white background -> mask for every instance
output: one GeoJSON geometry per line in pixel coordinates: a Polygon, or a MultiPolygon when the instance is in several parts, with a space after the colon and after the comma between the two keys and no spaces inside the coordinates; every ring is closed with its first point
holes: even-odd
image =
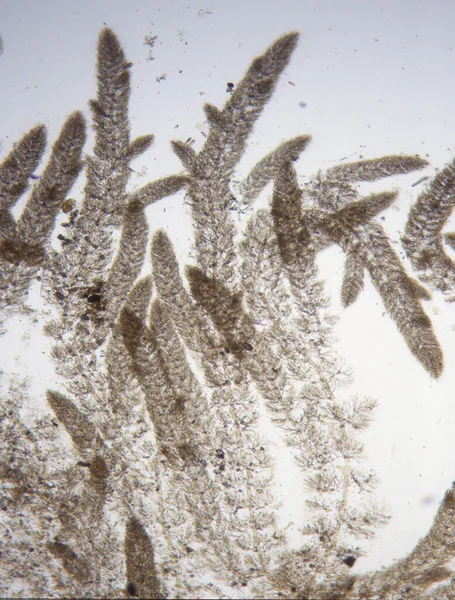
{"type": "MultiPolygon", "coordinates": [[[[194,148],[202,147],[205,128],[202,107],[205,101],[221,107],[226,99],[226,82],[238,82],[252,59],[283,33],[295,30],[301,33],[300,43],[273,97],[257,126],[241,168],[243,172],[282,141],[300,134],[312,134],[313,141],[297,165],[302,179],[343,159],[372,158],[395,153],[424,155],[432,165],[425,171],[381,183],[378,189],[401,189],[397,203],[385,212],[385,227],[397,246],[410,204],[422,186],[410,187],[422,175],[429,175],[455,157],[455,5],[452,0],[367,0],[323,1],[221,0],[204,3],[188,1],[48,0],[44,2],[3,0],[0,4],[0,35],[4,43],[0,60],[1,160],[10,150],[13,143],[38,122],[47,124],[51,144],[68,113],[81,108],[90,118],[86,100],[96,95],[95,63],[98,33],[107,24],[119,37],[128,59],[132,61],[132,135],[155,133],[155,144],[135,165],[131,188],[182,169],[170,149],[169,140],[195,138],[194,148]],[[158,35],[154,48],[143,45],[146,35],[158,35]]],[[[354,392],[378,399],[377,419],[364,435],[366,454],[382,480],[376,498],[394,515],[389,525],[381,529],[373,542],[365,545],[370,555],[355,565],[360,570],[379,567],[405,555],[428,530],[445,490],[455,481],[455,308],[435,293],[426,307],[445,352],[446,370],[438,382],[433,381],[411,355],[369,281],[359,300],[345,312],[340,308],[339,297],[343,259],[341,252],[333,248],[320,255],[321,271],[340,319],[337,329],[340,353],[354,370],[354,392]]],[[[41,411],[43,391],[57,382],[50,365],[42,360],[48,348],[38,325],[23,317],[16,317],[9,323],[9,333],[0,339],[0,367],[7,373],[31,374],[36,403],[28,409],[33,412],[41,411]]],[[[180,195],[149,208],[152,228],[166,227],[176,244],[182,261],[188,253],[192,230],[180,195]]],[[[303,525],[302,503],[292,466],[279,465],[277,493],[284,498],[283,521],[303,525]]]]}

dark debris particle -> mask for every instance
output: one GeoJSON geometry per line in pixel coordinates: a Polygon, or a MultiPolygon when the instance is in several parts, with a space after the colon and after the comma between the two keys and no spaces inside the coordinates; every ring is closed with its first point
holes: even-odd
{"type": "Polygon", "coordinates": [[[349,567],[352,567],[355,563],[357,559],[355,556],[348,554],[350,555],[346,555],[341,561],[349,567]]]}
{"type": "Polygon", "coordinates": [[[102,298],[103,297],[99,294],[95,293],[88,295],[87,300],[88,302],[93,304],[100,303],[102,298]]]}
{"type": "Polygon", "coordinates": [[[126,587],[127,593],[131,596],[137,596],[137,589],[134,583],[130,582],[131,583],[128,583],[126,587]]]}
{"type": "Polygon", "coordinates": [[[246,350],[250,351],[254,350],[253,346],[247,342],[244,342],[243,344],[243,348],[246,350]]]}

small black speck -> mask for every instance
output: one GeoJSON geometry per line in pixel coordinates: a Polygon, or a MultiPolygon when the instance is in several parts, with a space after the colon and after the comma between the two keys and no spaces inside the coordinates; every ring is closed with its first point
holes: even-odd
{"type": "Polygon", "coordinates": [[[94,293],[96,294],[92,294],[87,297],[87,301],[90,303],[99,303],[101,300],[101,296],[102,295],[94,293]]]}
{"type": "Polygon", "coordinates": [[[126,588],[129,595],[132,596],[137,596],[137,591],[136,587],[134,583],[130,582],[131,583],[128,583],[126,588]]]}
{"type": "Polygon", "coordinates": [[[351,567],[355,564],[356,560],[357,560],[355,556],[348,554],[350,555],[346,555],[341,561],[349,567],[351,567]]]}

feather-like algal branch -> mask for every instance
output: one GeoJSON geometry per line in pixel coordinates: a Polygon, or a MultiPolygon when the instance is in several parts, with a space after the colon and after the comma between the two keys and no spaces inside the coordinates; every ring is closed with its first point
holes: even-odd
{"type": "Polygon", "coordinates": [[[47,134],[45,125],[38,125],[32,129],[19,140],[12,150],[0,165],[0,208],[2,211],[6,208],[14,206],[18,199],[26,190],[28,186],[29,179],[39,164],[45,150],[47,134]]]}
{"type": "MultiPolygon", "coordinates": [[[[442,350],[433,330],[432,324],[421,305],[421,299],[428,296],[407,274],[382,227],[372,219],[394,201],[397,193],[387,192],[372,195],[360,200],[356,199],[357,193],[342,181],[341,186],[335,179],[319,177],[311,191],[317,203],[317,207],[306,210],[303,219],[311,231],[311,238],[314,245],[320,249],[334,242],[340,245],[346,253],[349,261],[342,293],[342,301],[346,305],[352,302],[360,291],[362,279],[362,263],[368,269],[373,283],[381,296],[387,311],[398,327],[411,351],[432,376],[436,378],[442,374],[444,362],[442,350]],[[352,256],[354,251],[356,258],[355,265],[352,256]]],[[[405,162],[406,169],[411,169],[414,164],[418,167],[423,163],[418,158],[405,162]]],[[[384,177],[384,169],[380,168],[380,175],[384,177]]]]}
{"type": "Polygon", "coordinates": [[[222,110],[207,104],[205,110],[210,132],[202,150],[196,155],[179,143],[174,143],[173,148],[189,172],[191,179],[188,189],[188,193],[195,229],[195,243],[197,263],[207,276],[223,280],[228,287],[233,289],[236,277],[236,256],[234,238],[236,233],[231,210],[234,206],[235,200],[230,189],[230,183],[234,170],[245,150],[246,143],[255,123],[272,94],[280,75],[288,62],[297,42],[298,34],[290,33],[277,40],[264,54],[256,58],[222,110]]]}
{"type": "Polygon", "coordinates": [[[138,190],[132,193],[129,198],[130,203],[140,204],[143,207],[148,206],[166,197],[174,194],[179,191],[187,185],[189,181],[189,177],[173,175],[161,179],[147,184],[138,190]]]}
{"type": "Polygon", "coordinates": [[[57,417],[70,436],[78,451],[82,453],[93,448],[100,442],[96,429],[88,417],[79,410],[72,401],[62,394],[54,391],[47,391],[47,400],[57,417]]]}
{"type": "Polygon", "coordinates": [[[22,139],[0,167],[0,306],[4,306],[5,312],[4,316],[15,309],[25,299],[29,288],[40,267],[46,262],[48,249],[56,218],[65,197],[72,186],[82,167],[81,156],[82,148],[85,141],[85,121],[81,112],[76,112],[68,117],[57,140],[53,146],[50,158],[41,176],[35,184],[17,223],[13,219],[9,209],[17,200],[27,187],[27,182],[43,153],[46,141],[46,132],[44,127],[40,126],[34,129],[22,139]]]}
{"type": "Polygon", "coordinates": [[[414,598],[441,598],[452,597],[445,595],[446,587],[453,591],[453,580],[446,586],[430,589],[434,585],[448,580],[453,577],[453,570],[447,567],[449,562],[455,555],[455,493],[453,485],[445,494],[429,533],[421,539],[409,555],[385,570],[372,574],[361,576],[356,583],[353,593],[362,597],[381,597],[392,598],[406,594],[414,598]]]}
{"type": "Polygon", "coordinates": [[[130,290],[140,273],[145,258],[148,239],[148,224],[142,207],[133,201],[127,207],[124,214],[122,229],[118,252],[110,269],[105,286],[106,306],[107,313],[106,318],[115,321],[121,307],[124,303],[130,290]]]}
{"type": "Polygon", "coordinates": [[[331,168],[327,172],[327,176],[334,179],[341,179],[349,182],[366,181],[374,181],[394,175],[404,174],[425,168],[429,162],[417,155],[411,156],[390,155],[382,157],[375,159],[359,161],[351,163],[341,164],[331,168]]]}
{"type": "MultiPolygon", "coordinates": [[[[404,249],[420,279],[446,294],[449,301],[455,301],[455,261],[445,252],[444,245],[443,230],[455,206],[455,161],[447,165],[436,175],[423,192],[419,195],[415,204],[411,207],[402,241],[404,249]]],[[[445,240],[450,244],[450,238],[445,240]]]]}
{"type": "Polygon", "coordinates": [[[300,136],[283,143],[257,163],[251,171],[241,186],[242,192],[242,201],[246,207],[256,199],[267,184],[277,176],[280,168],[284,163],[288,163],[297,160],[302,152],[304,151],[311,140],[311,136],[308,135],[304,136],[300,136]]]}
{"type": "Polygon", "coordinates": [[[364,277],[366,265],[366,260],[360,244],[353,243],[347,248],[341,294],[342,306],[347,307],[354,303],[363,289],[364,285],[364,277]]]}
{"type": "MultiPolygon", "coordinates": [[[[344,306],[352,305],[362,291],[366,270],[414,356],[436,378],[443,372],[443,354],[421,302],[429,293],[408,275],[376,217],[396,200],[397,193],[384,191],[361,198],[358,184],[424,168],[428,163],[418,156],[392,156],[340,164],[300,185],[295,163],[312,138],[302,134],[283,143],[260,159],[239,186],[237,169],[257,120],[272,95],[296,45],[298,34],[285,34],[254,60],[239,85],[229,84],[225,107],[204,106],[209,132],[199,153],[189,143],[171,142],[186,172],[161,178],[130,192],[131,162],[152,145],[152,134],[129,140],[130,65],[115,34],[106,27],[98,42],[97,98],[90,103],[95,133],[94,154],[86,159],[86,183],[82,199],[65,198],[82,168],[85,121],[80,111],[69,115],[40,176],[33,175],[46,146],[46,129],[40,125],[23,137],[0,166],[0,302],[3,319],[20,306],[32,281],[40,273],[44,299],[59,314],[44,327],[55,343],[49,353],[64,393],[48,390],[42,418],[33,398],[10,387],[0,400],[0,505],[6,538],[0,563],[0,592],[5,596],[185,598],[221,597],[258,598],[436,598],[454,598],[453,568],[448,565],[455,556],[455,487],[446,494],[432,528],[407,557],[382,571],[360,575],[349,572],[363,552],[356,539],[371,537],[388,516],[369,501],[378,481],[373,471],[364,467],[363,445],[356,436],[371,423],[377,401],[344,393],[351,376],[332,346],[333,319],[317,267],[318,252],[336,243],[346,255],[341,298],[344,306]],[[285,548],[285,530],[278,528],[278,504],[271,485],[278,482],[265,435],[281,434],[289,460],[294,459],[303,485],[300,516],[293,532],[300,536],[300,549],[285,548]],[[194,225],[194,263],[183,268],[164,229],[152,233],[151,256],[147,257],[149,206],[184,189],[194,225]],[[274,188],[270,209],[255,210],[254,202],[271,182],[274,188]],[[17,223],[12,210],[32,179],[36,180],[17,223]],[[59,209],[67,216],[60,232],[54,232],[59,209]],[[150,257],[153,276],[137,279],[150,257]]],[[[455,161],[438,175],[412,208],[403,242],[418,274],[454,297],[455,263],[444,252],[442,230],[455,202],[455,161]]],[[[445,234],[445,243],[455,246],[455,234],[445,234]]]]}
{"type": "Polygon", "coordinates": [[[160,599],[166,597],[159,580],[155,560],[153,545],[143,525],[136,518],[132,517],[126,523],[125,539],[126,573],[127,581],[126,590],[129,596],[143,598],[149,598],[160,599]]]}
{"type": "Polygon", "coordinates": [[[82,149],[86,139],[86,129],[85,120],[81,112],[75,112],[66,119],[58,139],[53,145],[52,152],[47,165],[39,180],[35,186],[18,222],[17,228],[19,237],[27,243],[48,245],[49,237],[54,228],[56,217],[67,194],[73,185],[83,166],[81,158],[82,149]]]}

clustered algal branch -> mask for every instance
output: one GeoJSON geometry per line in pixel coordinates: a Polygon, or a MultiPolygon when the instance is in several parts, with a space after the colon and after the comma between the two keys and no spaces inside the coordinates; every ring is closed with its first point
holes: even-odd
{"type": "MultiPolygon", "coordinates": [[[[26,299],[33,281],[43,273],[44,300],[59,315],[47,321],[44,332],[53,339],[51,358],[63,385],[46,393],[43,417],[25,425],[20,412],[30,392],[26,382],[12,381],[2,388],[0,494],[7,544],[0,572],[0,590],[7,596],[184,598],[201,597],[289,598],[432,597],[435,584],[442,599],[453,595],[452,571],[447,565],[455,554],[453,489],[446,494],[430,532],[405,559],[382,571],[358,576],[351,570],[362,552],[357,540],[370,537],[388,517],[373,500],[377,476],[365,466],[363,447],[357,436],[372,420],[377,401],[347,393],[352,376],[333,350],[333,318],[317,266],[317,252],[335,243],[346,255],[341,304],[351,306],[361,294],[367,272],[410,351],[434,379],[442,375],[443,354],[421,302],[429,297],[427,290],[407,273],[376,217],[397,199],[394,191],[360,197],[355,184],[422,169],[428,163],[417,156],[390,156],[344,164],[316,174],[302,189],[298,182],[297,161],[312,140],[309,135],[296,136],[264,156],[234,191],[234,177],[256,122],[273,93],[298,41],[298,33],[284,35],[254,61],[222,109],[205,104],[209,134],[199,153],[180,140],[171,143],[186,172],[151,182],[131,194],[127,190],[131,161],[149,149],[154,137],[148,134],[131,141],[128,113],[131,68],[113,31],[103,29],[98,44],[98,95],[90,102],[95,132],[94,155],[84,158],[85,118],[78,111],[68,117],[41,175],[35,179],[47,143],[45,126],[35,127],[20,140],[0,166],[0,300],[4,328],[11,313],[27,310],[26,299]],[[305,509],[300,516],[302,544],[298,551],[289,549],[278,519],[279,505],[273,493],[274,469],[269,442],[258,430],[261,417],[280,429],[305,483],[305,509]],[[145,207],[184,189],[194,225],[194,264],[180,265],[168,234],[149,223],[145,207]],[[85,165],[86,185],[79,207],[66,197],[85,165]],[[50,245],[60,211],[68,216],[59,250],[50,245]],[[274,187],[269,208],[255,209],[255,201],[270,182],[274,187]],[[29,188],[30,179],[34,181],[20,217],[15,221],[10,210],[29,188]],[[249,215],[242,232],[237,229],[236,214],[249,215]],[[149,275],[140,276],[150,259],[149,275]]],[[[402,242],[421,280],[450,294],[453,265],[443,249],[442,228],[453,207],[453,165],[447,166],[434,180],[412,208],[402,242]]]]}

